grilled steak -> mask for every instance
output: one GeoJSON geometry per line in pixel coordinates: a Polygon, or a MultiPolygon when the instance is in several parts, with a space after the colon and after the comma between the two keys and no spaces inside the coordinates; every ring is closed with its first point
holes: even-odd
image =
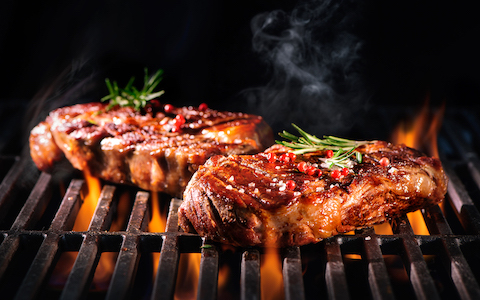
{"type": "Polygon", "coordinates": [[[81,104],[57,109],[51,112],[48,117],[31,131],[30,140],[31,157],[41,171],[51,171],[55,163],[65,156],[75,168],[88,172],[92,175],[112,182],[132,184],[148,190],[165,192],[175,196],[180,196],[195,170],[211,156],[219,154],[234,154],[255,153],[262,151],[273,143],[273,136],[270,128],[261,117],[242,113],[222,112],[207,108],[204,104],[201,108],[164,106],[155,101],[140,113],[129,107],[116,107],[106,112],[106,104],[100,103],[81,104]]]}
{"type": "Polygon", "coordinates": [[[179,209],[179,225],[187,232],[195,232],[210,239],[239,246],[269,245],[286,246],[314,243],[333,235],[380,223],[399,215],[439,203],[445,196],[447,185],[447,178],[438,159],[426,156],[415,150],[402,145],[393,145],[386,142],[378,141],[357,148],[358,152],[363,153],[363,162],[354,164],[351,168],[340,170],[323,166],[319,159],[326,156],[325,150],[297,156],[287,162],[271,158],[288,152],[289,148],[279,145],[273,146],[262,153],[251,155],[214,156],[198,169],[187,186],[184,195],[184,201],[179,209]],[[314,167],[310,172],[306,165],[314,167]]]}

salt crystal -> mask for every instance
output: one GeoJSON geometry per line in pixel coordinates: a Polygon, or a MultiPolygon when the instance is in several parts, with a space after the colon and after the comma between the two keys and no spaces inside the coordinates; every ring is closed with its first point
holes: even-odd
{"type": "Polygon", "coordinates": [[[391,167],[388,171],[388,173],[392,174],[397,172],[399,170],[397,168],[393,167],[391,167]]]}
{"type": "Polygon", "coordinates": [[[284,185],[283,185],[279,187],[279,191],[285,191],[286,190],[286,186],[284,185]]]}
{"type": "Polygon", "coordinates": [[[234,188],[230,185],[228,185],[227,184],[226,189],[231,190],[234,188]]]}

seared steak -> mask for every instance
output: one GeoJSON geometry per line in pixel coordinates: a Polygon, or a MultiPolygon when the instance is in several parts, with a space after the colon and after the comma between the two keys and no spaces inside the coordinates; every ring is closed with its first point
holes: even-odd
{"type": "Polygon", "coordinates": [[[31,131],[30,140],[31,157],[41,171],[50,171],[56,162],[65,156],[75,168],[88,172],[92,175],[112,182],[132,184],[148,190],[165,192],[175,196],[180,196],[192,175],[209,157],[219,154],[234,154],[255,153],[262,151],[273,143],[273,136],[270,128],[261,117],[242,113],[222,112],[207,108],[204,104],[199,108],[187,107],[160,106],[158,102],[153,102],[140,113],[129,107],[119,108],[118,106],[106,111],[107,104],[99,103],[80,104],[57,109],[51,112],[48,117],[31,131]]]}
{"type": "Polygon", "coordinates": [[[348,169],[330,169],[318,160],[328,154],[324,150],[281,160],[275,158],[289,151],[287,147],[276,145],[259,154],[249,155],[214,156],[198,169],[187,186],[184,195],[184,201],[179,209],[179,223],[185,232],[195,232],[209,239],[240,246],[271,245],[281,246],[300,245],[317,242],[333,235],[384,222],[390,218],[439,203],[444,197],[447,187],[447,178],[438,159],[426,156],[415,150],[402,145],[393,145],[385,142],[377,141],[356,149],[363,154],[363,163],[356,162],[348,169]]]}

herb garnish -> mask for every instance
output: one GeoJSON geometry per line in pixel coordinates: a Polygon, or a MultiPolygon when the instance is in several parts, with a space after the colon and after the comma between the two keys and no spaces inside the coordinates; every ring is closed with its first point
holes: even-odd
{"type": "Polygon", "coordinates": [[[334,166],[343,168],[345,167],[349,167],[350,157],[355,156],[357,162],[362,163],[362,153],[354,150],[359,146],[372,143],[372,141],[358,141],[341,138],[333,136],[324,136],[323,139],[319,138],[314,135],[309,134],[294,124],[291,125],[300,133],[299,137],[286,131],[279,133],[280,136],[291,141],[276,141],[276,143],[295,149],[292,152],[296,154],[302,154],[324,150],[331,150],[336,152],[331,157],[323,158],[319,158],[330,168],[334,166]]]}
{"type": "Polygon", "coordinates": [[[108,78],[105,81],[110,94],[100,99],[102,102],[110,100],[110,102],[106,109],[107,111],[118,104],[121,107],[132,107],[136,110],[140,110],[146,106],[147,102],[162,95],[165,91],[153,92],[162,79],[163,70],[159,70],[150,77],[148,75],[148,69],[145,67],[144,86],[140,91],[132,85],[136,77],[131,77],[125,88],[119,88],[115,80],[112,84],[108,78]]]}

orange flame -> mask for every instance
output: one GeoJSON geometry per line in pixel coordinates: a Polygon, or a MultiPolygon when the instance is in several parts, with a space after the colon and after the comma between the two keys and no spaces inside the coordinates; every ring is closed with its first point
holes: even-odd
{"type": "MultiPolygon", "coordinates": [[[[72,231],[87,231],[94,214],[97,205],[100,197],[102,187],[99,179],[94,177],[86,170],[84,172],[84,176],[87,186],[87,190],[86,194],[82,194],[83,202],[77,216],[72,231]]],[[[110,252],[104,252],[101,255],[97,265],[93,279],[93,286],[98,290],[106,290],[115,266],[116,253],[110,252]]],[[[58,287],[64,285],[78,255],[78,252],[64,252],[57,263],[51,279],[50,285],[58,287]]],[[[112,227],[118,227],[118,225],[113,222],[112,227]]]]}
{"type": "MultiPolygon", "coordinates": [[[[151,204],[152,210],[151,208],[152,214],[151,219],[149,223],[148,228],[149,232],[164,232],[166,227],[166,212],[161,211],[159,201],[159,196],[157,192],[151,192],[151,200],[152,200],[151,204]]],[[[160,257],[160,252],[152,252],[153,264],[153,274],[156,274],[160,257]]]]}
{"type": "Polygon", "coordinates": [[[393,235],[393,232],[391,227],[389,223],[387,222],[385,222],[385,223],[377,225],[374,225],[374,230],[376,234],[381,235],[393,235]]]}
{"type": "Polygon", "coordinates": [[[219,294],[221,294],[223,290],[227,288],[227,285],[229,280],[230,274],[230,270],[229,266],[225,264],[219,268],[218,278],[218,282],[217,286],[218,288],[219,294]]]}
{"type": "MultiPolygon", "coordinates": [[[[400,122],[394,131],[392,137],[392,142],[396,144],[400,144],[402,143],[409,147],[418,149],[427,153],[427,154],[438,158],[439,156],[437,144],[437,134],[440,129],[445,108],[444,103],[442,106],[436,113],[432,113],[429,107],[429,99],[428,95],[424,103],[424,104],[414,119],[410,121],[400,122]]],[[[414,233],[418,235],[428,235],[429,233],[420,210],[406,214],[412,226],[414,233]]]]}
{"type": "Polygon", "coordinates": [[[88,190],[86,196],[84,194],[83,203],[78,213],[73,229],[73,231],[87,231],[97,205],[100,196],[101,190],[101,184],[99,179],[92,176],[88,170],[84,170],[84,175],[88,190]]]}
{"type": "Polygon", "coordinates": [[[261,297],[263,300],[284,299],[284,294],[283,282],[282,269],[281,258],[279,253],[279,249],[270,247],[266,247],[263,256],[261,268],[260,272],[261,280],[261,297]]]}
{"type": "Polygon", "coordinates": [[[201,256],[201,253],[185,253],[180,256],[179,268],[179,272],[177,278],[177,282],[175,290],[174,299],[178,300],[191,299],[196,299],[197,288],[198,284],[201,256]]]}

